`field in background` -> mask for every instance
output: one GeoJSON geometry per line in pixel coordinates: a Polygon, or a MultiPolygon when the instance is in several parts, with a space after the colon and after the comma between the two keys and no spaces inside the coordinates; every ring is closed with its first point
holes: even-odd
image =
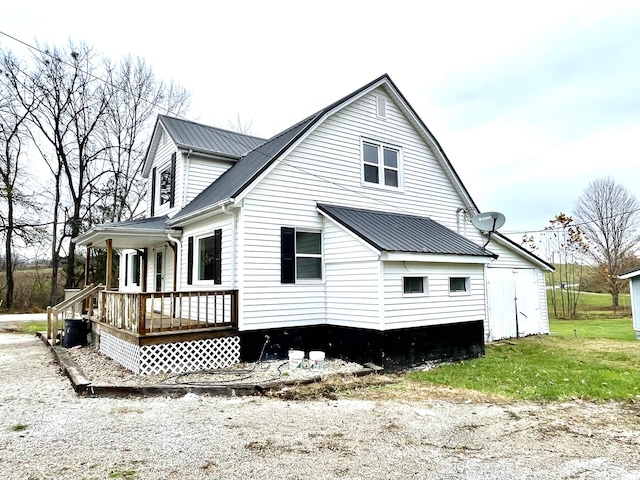
{"type": "MultiPolygon", "coordinates": [[[[14,290],[14,303],[10,313],[29,313],[44,312],[49,304],[49,299],[51,286],[52,272],[51,268],[42,267],[15,271],[14,276],[15,287],[14,290]]],[[[4,272],[0,272],[0,300],[3,304],[6,293],[6,277],[4,272]]],[[[65,278],[63,274],[59,273],[58,277],[59,293],[59,298],[64,298],[64,288],[65,278]]],[[[4,305],[0,305],[0,313],[7,313],[4,305]]]]}

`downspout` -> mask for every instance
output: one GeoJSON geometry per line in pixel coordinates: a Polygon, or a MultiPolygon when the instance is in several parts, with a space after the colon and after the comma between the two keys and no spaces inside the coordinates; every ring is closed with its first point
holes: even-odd
{"type": "Polygon", "coordinates": [[[222,204],[222,212],[227,215],[231,216],[233,220],[232,223],[232,237],[231,250],[232,248],[231,257],[231,289],[236,289],[236,257],[237,223],[237,214],[233,211],[228,211],[228,204],[222,204]]]}

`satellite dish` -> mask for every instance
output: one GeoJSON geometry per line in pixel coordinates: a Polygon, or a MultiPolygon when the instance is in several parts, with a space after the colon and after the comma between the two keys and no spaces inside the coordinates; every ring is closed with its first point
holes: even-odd
{"type": "Polygon", "coordinates": [[[494,232],[503,226],[506,220],[505,216],[503,214],[496,212],[483,212],[485,213],[480,213],[472,217],[471,221],[474,226],[479,230],[486,232],[494,232]]]}

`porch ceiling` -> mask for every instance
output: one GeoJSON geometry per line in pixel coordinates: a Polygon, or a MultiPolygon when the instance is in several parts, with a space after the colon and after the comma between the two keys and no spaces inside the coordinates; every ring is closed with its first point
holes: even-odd
{"type": "Polygon", "coordinates": [[[136,249],[153,246],[173,238],[179,238],[181,235],[181,231],[175,230],[165,230],[161,231],[155,230],[133,229],[129,231],[125,231],[121,228],[113,229],[104,228],[106,229],[95,229],[72,240],[78,245],[89,246],[93,248],[106,248],[107,244],[107,240],[111,239],[113,249],[120,249],[129,248],[136,249]]]}

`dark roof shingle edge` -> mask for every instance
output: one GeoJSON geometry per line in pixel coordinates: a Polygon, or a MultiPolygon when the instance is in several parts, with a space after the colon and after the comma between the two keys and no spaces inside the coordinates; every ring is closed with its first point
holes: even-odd
{"type": "Polygon", "coordinates": [[[325,204],[318,204],[319,210],[366,242],[380,251],[410,253],[420,253],[442,255],[476,256],[497,258],[496,255],[443,225],[427,217],[397,213],[369,210],[325,204]]]}

